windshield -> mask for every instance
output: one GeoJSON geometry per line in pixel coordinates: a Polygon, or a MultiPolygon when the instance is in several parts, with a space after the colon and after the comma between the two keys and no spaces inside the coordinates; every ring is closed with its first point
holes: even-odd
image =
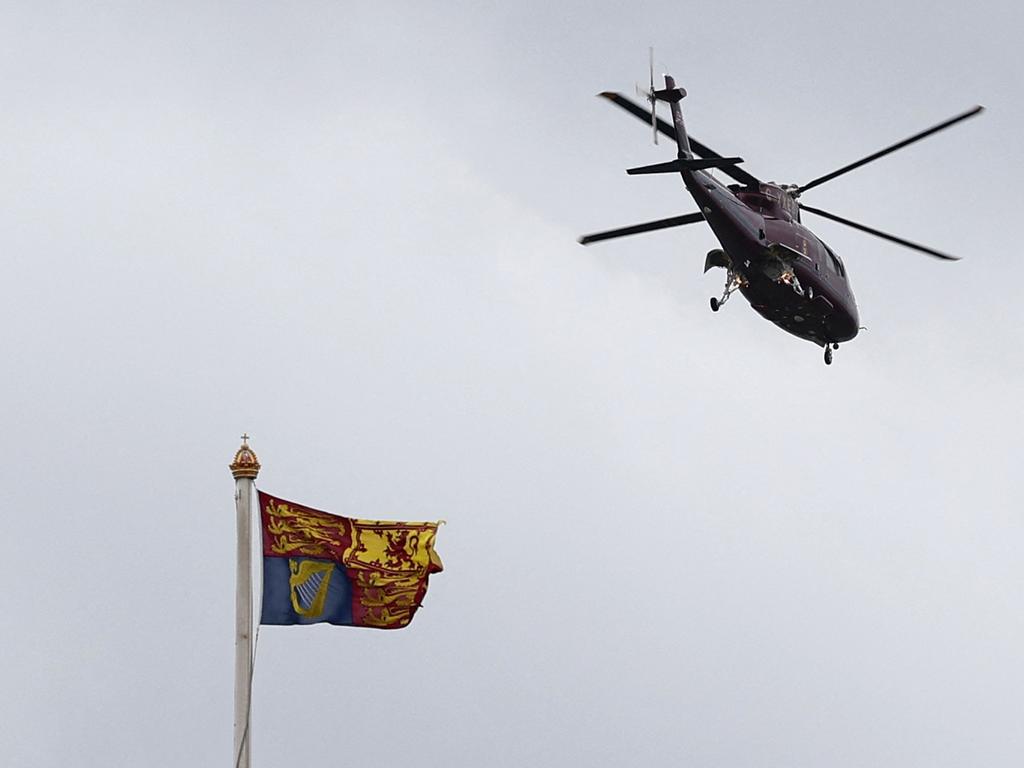
{"type": "Polygon", "coordinates": [[[827,253],[828,258],[827,262],[830,269],[839,275],[845,277],[845,269],[840,259],[832,250],[829,246],[819,239],[819,241],[827,253]]]}

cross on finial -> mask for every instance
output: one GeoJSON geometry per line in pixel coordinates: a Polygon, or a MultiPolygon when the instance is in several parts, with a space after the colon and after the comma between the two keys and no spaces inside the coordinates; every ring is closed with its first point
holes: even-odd
{"type": "Polygon", "coordinates": [[[235,453],[234,461],[229,466],[236,480],[240,478],[247,478],[256,479],[260,466],[259,462],[255,454],[247,443],[249,435],[245,432],[241,437],[243,444],[235,453]]]}

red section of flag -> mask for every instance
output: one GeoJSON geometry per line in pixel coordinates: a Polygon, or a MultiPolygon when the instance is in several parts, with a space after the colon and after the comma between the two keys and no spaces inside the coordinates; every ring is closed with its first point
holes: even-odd
{"type": "Polygon", "coordinates": [[[259,498],[261,514],[264,555],[270,557],[299,556],[333,560],[342,565],[345,552],[352,546],[352,521],[347,518],[335,515],[274,497],[260,491],[259,498]]]}

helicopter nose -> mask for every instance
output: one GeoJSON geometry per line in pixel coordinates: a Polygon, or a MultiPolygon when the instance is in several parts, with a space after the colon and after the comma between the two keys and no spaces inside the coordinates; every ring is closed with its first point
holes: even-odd
{"type": "Polygon", "coordinates": [[[830,316],[828,323],[828,331],[833,341],[838,342],[848,341],[854,338],[857,334],[859,330],[859,319],[856,307],[844,307],[841,311],[837,311],[830,316]]]}

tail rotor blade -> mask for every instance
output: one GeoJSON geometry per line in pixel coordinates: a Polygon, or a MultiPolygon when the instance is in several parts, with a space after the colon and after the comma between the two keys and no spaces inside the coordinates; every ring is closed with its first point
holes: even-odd
{"type": "Polygon", "coordinates": [[[654,49],[652,45],[649,49],[649,73],[650,77],[649,84],[649,93],[648,97],[651,105],[651,120],[654,144],[658,145],[658,123],[656,113],[657,99],[655,94],[654,71],[654,49]]]}

